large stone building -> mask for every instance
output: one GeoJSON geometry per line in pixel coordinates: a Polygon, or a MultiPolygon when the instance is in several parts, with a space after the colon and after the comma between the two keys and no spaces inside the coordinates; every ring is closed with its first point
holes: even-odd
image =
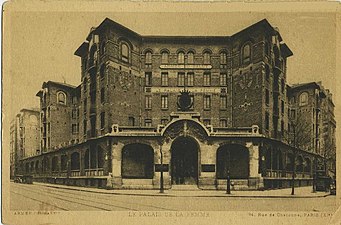
{"type": "Polygon", "coordinates": [[[10,130],[10,154],[11,176],[13,177],[16,171],[15,170],[16,168],[20,168],[20,161],[22,159],[40,154],[40,148],[39,144],[40,140],[39,130],[39,111],[36,109],[22,109],[16,116],[14,120],[11,121],[10,130]]]}
{"type": "Polygon", "coordinates": [[[149,36],[141,35],[109,19],[105,19],[98,27],[92,28],[86,39],[74,53],[81,58],[81,84],[76,87],[49,81],[43,84],[43,89],[37,93],[41,100],[42,136],[42,155],[24,160],[27,165],[38,162],[39,167],[25,171],[34,174],[36,180],[77,185],[119,188],[157,188],[160,184],[160,171],[163,171],[165,188],[180,184],[191,184],[203,189],[222,189],[226,187],[226,178],[229,173],[233,181],[233,189],[256,189],[286,187],[290,185],[293,169],[297,168],[297,185],[308,185],[312,183],[314,161],[322,159],[320,152],[298,149],[298,156],[295,145],[290,147],[288,125],[288,108],[286,77],[287,58],[293,54],[282,38],[278,30],[270,25],[265,19],[231,36],[149,36]],[[299,164],[294,167],[297,157],[299,164]]]}
{"type": "Polygon", "coordinates": [[[288,125],[289,129],[289,143],[299,148],[310,152],[314,152],[324,157],[324,163],[328,165],[328,170],[335,174],[336,146],[335,134],[336,124],[334,113],[334,104],[332,99],[332,95],[329,90],[324,88],[321,82],[309,82],[311,83],[295,84],[288,87],[288,94],[289,108],[288,113],[289,117],[289,121],[288,125]]]}

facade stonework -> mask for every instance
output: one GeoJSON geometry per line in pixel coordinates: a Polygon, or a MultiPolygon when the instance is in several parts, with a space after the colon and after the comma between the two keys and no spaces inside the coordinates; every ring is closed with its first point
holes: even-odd
{"type": "MultiPolygon", "coordinates": [[[[282,38],[277,28],[273,28],[265,19],[231,36],[200,36],[196,37],[168,36],[143,36],[109,19],[105,19],[98,27],[92,28],[85,41],[74,53],[81,58],[81,83],[78,87],[50,81],[45,83],[37,95],[41,102],[41,155],[23,160],[27,165],[39,165],[22,172],[34,174],[36,180],[66,184],[115,188],[159,188],[161,170],[165,188],[171,188],[175,185],[194,185],[202,189],[225,189],[227,176],[231,177],[234,190],[289,187],[296,160],[297,186],[312,185],[315,163],[323,158],[322,152],[292,145],[290,127],[290,96],[294,94],[295,87],[288,88],[286,80],[287,59],[293,54],[282,38]],[[189,104],[184,106],[184,95],[189,95],[189,104]]],[[[328,114],[321,123],[325,125],[332,117],[333,105],[330,99],[328,114]]]]}

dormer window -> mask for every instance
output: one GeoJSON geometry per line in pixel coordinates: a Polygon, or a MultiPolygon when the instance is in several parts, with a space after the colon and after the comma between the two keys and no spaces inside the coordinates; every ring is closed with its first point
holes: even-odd
{"type": "Polygon", "coordinates": [[[66,105],[66,94],[63,92],[61,91],[57,93],[57,100],[58,104],[61,104],[66,105]]]}

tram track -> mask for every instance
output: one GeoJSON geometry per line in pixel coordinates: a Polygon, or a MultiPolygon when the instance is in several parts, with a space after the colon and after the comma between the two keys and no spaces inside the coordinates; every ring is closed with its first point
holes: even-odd
{"type": "Polygon", "coordinates": [[[11,190],[10,192],[14,194],[16,194],[28,199],[44,204],[51,206],[55,208],[58,208],[64,211],[69,211],[68,209],[52,204],[48,203],[48,202],[37,199],[23,194],[19,193],[16,192],[11,190]]]}
{"type": "MultiPolygon", "coordinates": [[[[138,207],[132,207],[120,206],[116,204],[112,204],[112,202],[114,202],[127,205],[133,205],[150,208],[150,210],[172,210],[172,209],[155,206],[133,202],[125,201],[121,201],[114,199],[110,198],[110,199],[97,196],[94,195],[96,194],[90,193],[83,193],[76,190],[72,190],[68,191],[58,190],[54,192],[48,191],[51,190],[47,187],[43,187],[35,186],[36,187],[42,191],[32,191],[32,189],[29,189],[25,187],[20,187],[23,189],[27,191],[33,192],[38,194],[43,192],[55,198],[61,198],[61,200],[65,199],[65,201],[70,201],[69,198],[71,198],[75,200],[78,200],[76,203],[79,203],[78,201],[83,201],[89,200],[90,197],[90,202],[94,203],[99,205],[101,209],[109,211],[114,211],[116,207],[116,209],[134,211],[139,211],[138,207]],[[85,197],[84,198],[78,197],[74,196],[76,195],[70,192],[77,192],[77,196],[81,195],[85,197]],[[110,209],[106,208],[110,206],[110,209]],[[95,201],[97,200],[102,200],[100,201],[95,201]],[[110,203],[107,202],[110,201],[110,203]]],[[[88,204],[84,203],[83,204],[90,206],[88,204]]]]}

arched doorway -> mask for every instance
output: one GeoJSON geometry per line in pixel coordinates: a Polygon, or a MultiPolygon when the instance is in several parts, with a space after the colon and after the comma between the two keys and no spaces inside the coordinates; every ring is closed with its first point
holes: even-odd
{"type": "Polygon", "coordinates": [[[174,140],[171,147],[171,170],[172,184],[188,184],[190,185],[197,184],[198,180],[198,144],[193,138],[181,136],[174,140]]]}

